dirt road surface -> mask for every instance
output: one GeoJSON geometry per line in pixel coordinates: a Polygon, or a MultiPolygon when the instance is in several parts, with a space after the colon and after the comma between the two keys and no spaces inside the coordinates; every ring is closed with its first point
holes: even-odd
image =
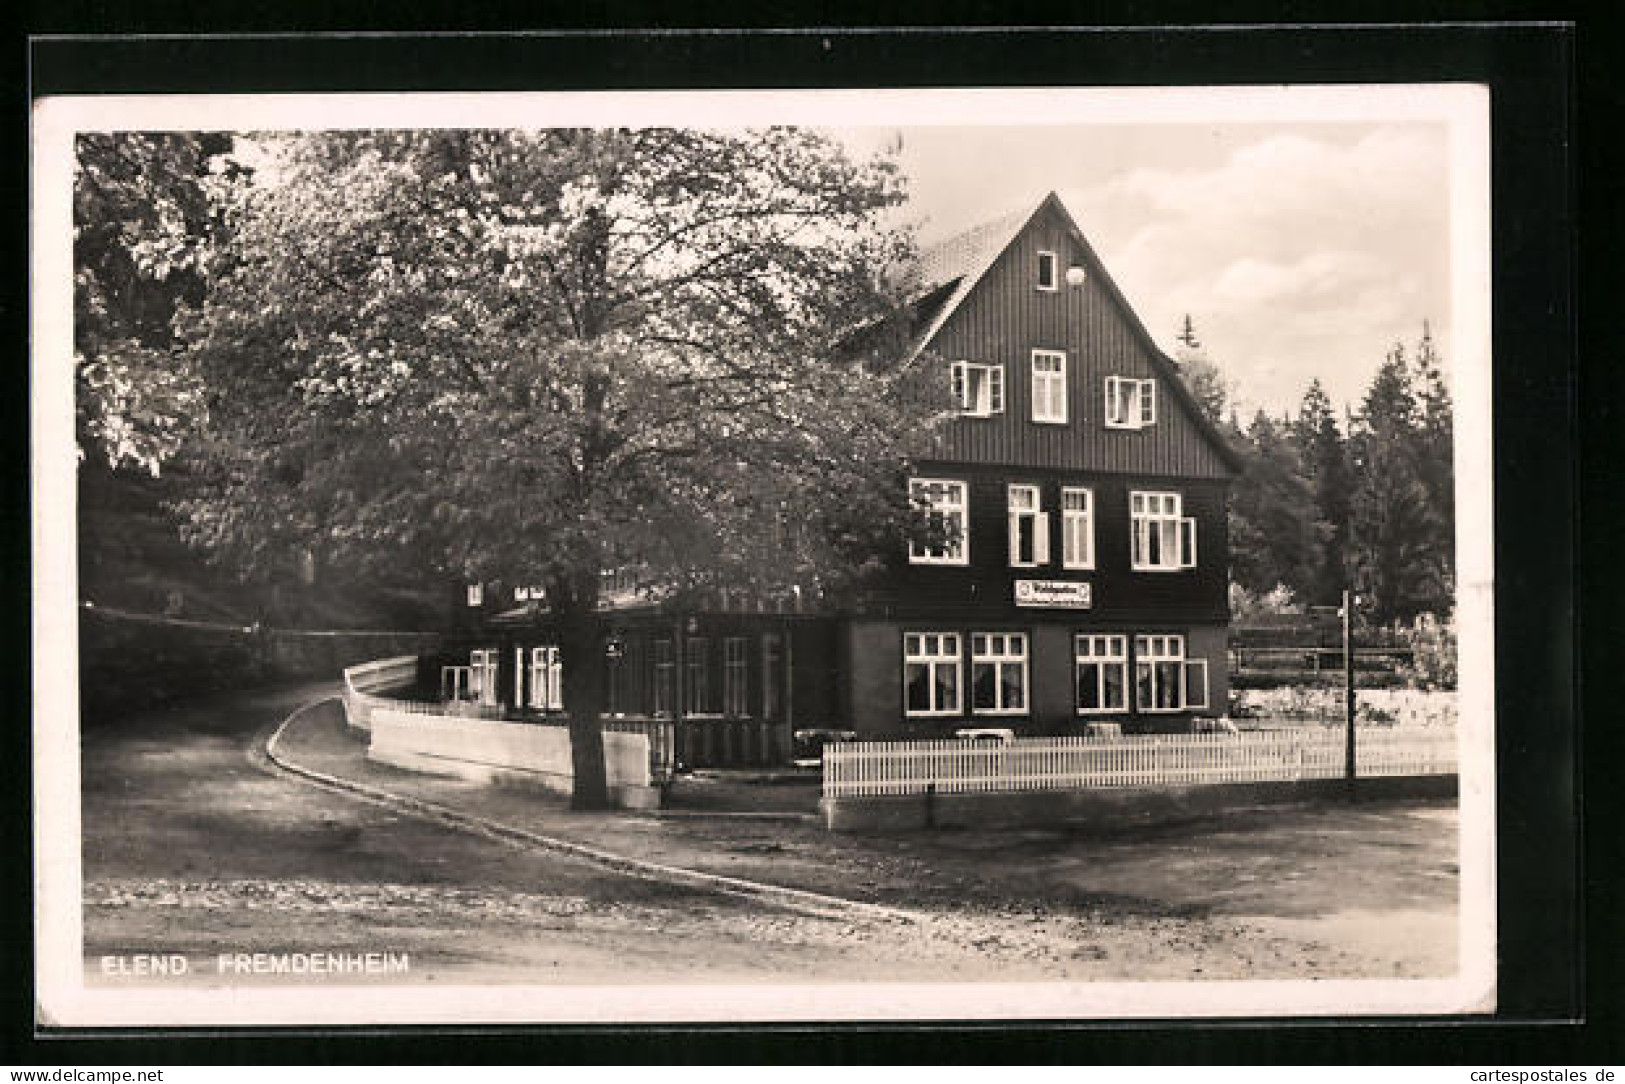
{"type": "MultiPolygon", "coordinates": [[[[811,820],[692,815],[716,801],[678,802],[689,816],[580,815],[538,796],[488,790],[371,765],[332,709],[307,713],[286,735],[280,751],[310,766],[629,856],[909,908],[920,916],[911,923],[813,916],[754,900],[627,876],[582,861],[472,835],[304,784],[268,767],[260,750],[270,728],[327,686],[221,697],[88,729],[83,740],[84,903],[86,978],[105,985],[156,980],[104,974],[103,957],[179,953],[191,960],[188,983],[279,982],[286,977],[219,974],[219,953],[383,952],[409,955],[409,973],[343,981],[576,983],[1267,978],[1445,976],[1455,971],[1455,814],[1442,802],[1260,812],[1157,832],[956,832],[886,839],[832,836],[811,820]]],[[[794,812],[810,797],[791,788],[756,804],[794,812]]]]}

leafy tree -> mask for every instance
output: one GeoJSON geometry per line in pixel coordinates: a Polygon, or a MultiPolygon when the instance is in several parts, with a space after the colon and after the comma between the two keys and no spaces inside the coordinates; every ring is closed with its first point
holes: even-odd
{"type": "Polygon", "coordinates": [[[1233,580],[1255,594],[1263,594],[1282,584],[1297,598],[1305,597],[1312,591],[1322,558],[1322,534],[1317,517],[1313,489],[1303,473],[1297,451],[1282,427],[1261,411],[1257,412],[1241,446],[1246,462],[1233,490],[1230,508],[1231,572],[1233,580]]]}
{"type": "Polygon", "coordinates": [[[1337,602],[1343,589],[1348,585],[1348,560],[1351,478],[1345,444],[1331,403],[1318,378],[1312,381],[1302,401],[1297,418],[1290,427],[1291,440],[1296,448],[1306,477],[1314,492],[1314,514],[1323,537],[1322,556],[1307,597],[1314,604],[1329,605],[1337,602]]]}
{"type": "Polygon", "coordinates": [[[910,240],[876,223],[903,195],[896,168],[885,159],[856,164],[811,130],[583,130],[342,133],[279,139],[275,182],[253,187],[232,209],[234,246],[189,334],[209,391],[211,493],[189,506],[193,535],[222,558],[255,569],[295,545],[363,575],[405,561],[435,574],[542,587],[562,655],[578,807],[600,806],[606,799],[599,721],[605,630],[598,608],[602,573],[634,567],[663,598],[728,589],[836,591],[865,572],[869,555],[920,529],[900,479],[934,405],[908,389],[901,306],[885,285],[911,252],[910,240]]]}
{"type": "Polygon", "coordinates": [[[74,339],[77,389],[77,425],[81,457],[111,468],[135,466],[157,476],[164,461],[176,453],[199,401],[199,390],[178,353],[172,322],[178,309],[201,300],[204,284],[201,264],[220,227],[211,197],[220,188],[245,178],[247,172],[230,158],[231,137],[220,134],[114,133],[78,136],[74,174],[74,339]]]}
{"type": "Polygon", "coordinates": [[[202,396],[174,327],[176,313],[202,300],[206,254],[221,241],[220,195],[249,174],[234,157],[230,135],[126,132],[82,135],[76,140],[73,177],[74,328],[77,442],[79,451],[77,519],[81,590],[90,598],[112,597],[157,609],[146,581],[165,581],[188,564],[177,521],[167,506],[186,486],[185,444],[202,396]]]}
{"type": "Polygon", "coordinates": [[[1231,390],[1220,369],[1207,355],[1195,333],[1191,316],[1186,313],[1180,333],[1175,337],[1180,345],[1176,348],[1175,357],[1184,383],[1207,418],[1216,425],[1222,424],[1231,390]]]}

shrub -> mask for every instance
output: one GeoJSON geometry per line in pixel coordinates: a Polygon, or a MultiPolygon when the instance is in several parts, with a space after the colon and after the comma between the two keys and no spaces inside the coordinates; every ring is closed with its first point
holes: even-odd
{"type": "Polygon", "coordinates": [[[1452,609],[1442,621],[1432,614],[1420,614],[1410,626],[1397,625],[1396,630],[1403,641],[1412,651],[1412,662],[1399,668],[1409,687],[1425,690],[1455,690],[1458,679],[1458,654],[1456,616],[1452,609]]]}

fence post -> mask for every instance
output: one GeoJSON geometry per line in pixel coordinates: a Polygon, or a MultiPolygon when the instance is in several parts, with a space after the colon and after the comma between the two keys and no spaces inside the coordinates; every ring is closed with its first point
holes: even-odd
{"type": "Polygon", "coordinates": [[[1346,736],[1345,759],[1345,777],[1352,791],[1356,775],[1356,711],[1354,677],[1354,648],[1352,634],[1352,616],[1354,597],[1351,591],[1344,589],[1342,597],[1342,625],[1344,660],[1344,687],[1346,736]]]}

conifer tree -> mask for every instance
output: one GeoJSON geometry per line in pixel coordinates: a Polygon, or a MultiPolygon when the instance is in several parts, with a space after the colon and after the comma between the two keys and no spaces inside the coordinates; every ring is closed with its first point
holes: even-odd
{"type": "Polygon", "coordinates": [[[1430,569],[1437,519],[1429,504],[1429,493],[1419,470],[1417,434],[1421,417],[1404,346],[1397,343],[1377,372],[1354,419],[1350,444],[1355,483],[1351,504],[1351,545],[1356,587],[1370,620],[1383,625],[1430,608],[1436,602],[1436,583],[1430,569]]]}
{"type": "Polygon", "coordinates": [[[1298,452],[1305,477],[1313,490],[1315,511],[1323,540],[1321,560],[1306,601],[1320,605],[1335,604],[1348,581],[1348,558],[1351,481],[1346,447],[1331,402],[1317,377],[1311,383],[1300,405],[1298,416],[1290,426],[1291,438],[1298,452]]]}

